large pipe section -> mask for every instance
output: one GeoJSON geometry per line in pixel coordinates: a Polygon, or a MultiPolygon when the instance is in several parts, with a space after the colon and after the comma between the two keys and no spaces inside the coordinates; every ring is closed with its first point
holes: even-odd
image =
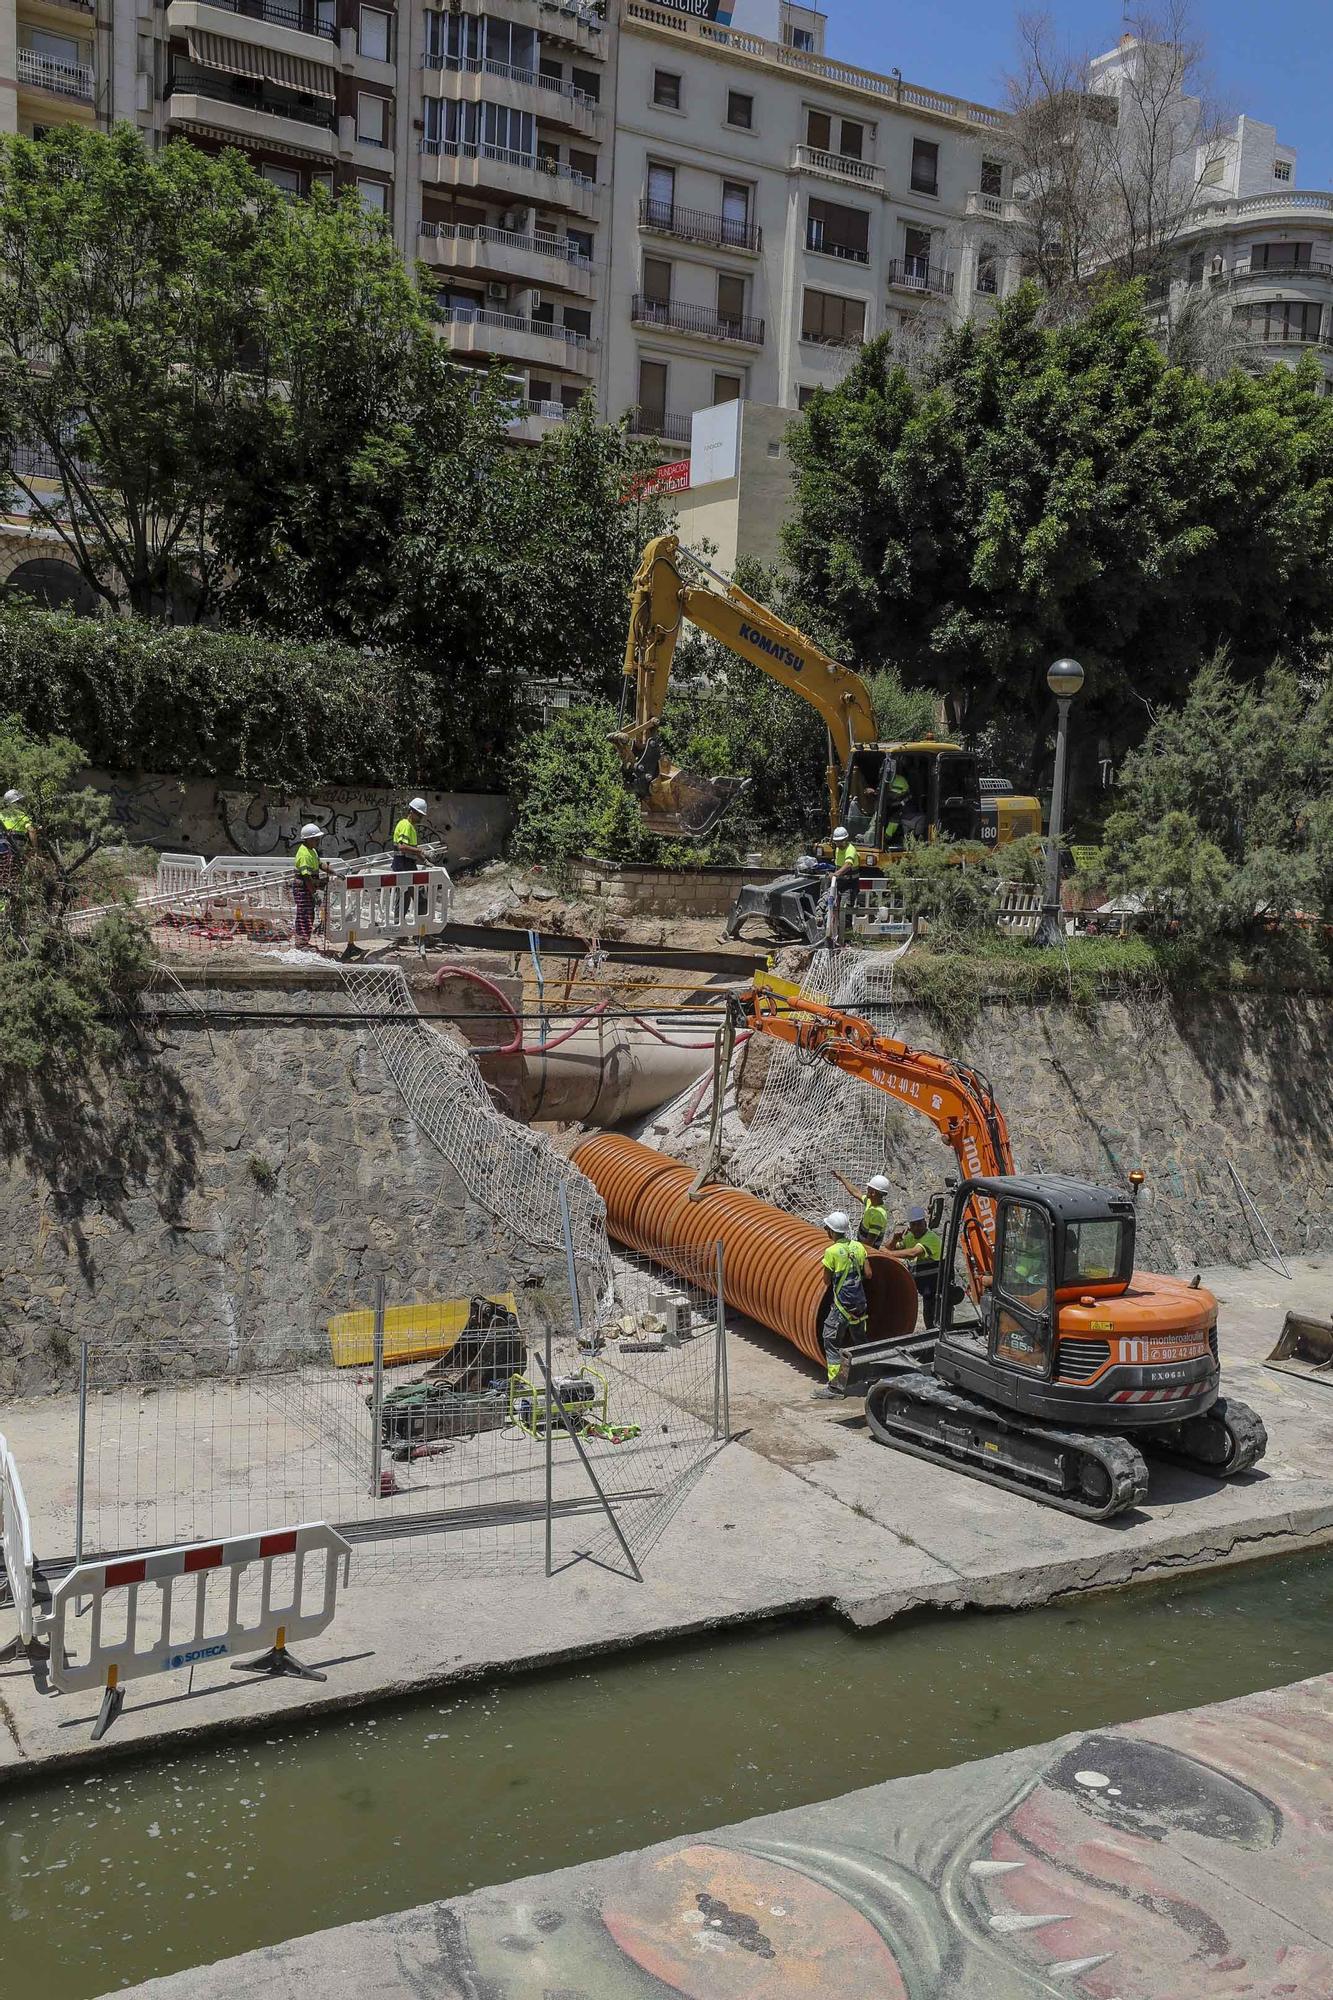
{"type": "MultiPolygon", "coordinates": [[[[695,1175],[690,1167],[619,1134],[601,1133],[584,1140],[572,1155],[575,1166],[593,1183],[605,1202],[611,1238],[686,1278],[696,1278],[718,1240],[724,1245],[724,1290],[727,1303],[788,1340],[812,1361],[823,1363],[822,1325],[829,1304],[830,1282],[821,1262],[829,1240],[820,1228],[731,1187],[711,1184],[693,1202],[687,1197],[695,1175]]],[[[886,1253],[872,1253],[867,1278],[870,1339],[888,1339],[912,1332],[918,1304],[915,1283],[901,1262],[886,1253]]]]}

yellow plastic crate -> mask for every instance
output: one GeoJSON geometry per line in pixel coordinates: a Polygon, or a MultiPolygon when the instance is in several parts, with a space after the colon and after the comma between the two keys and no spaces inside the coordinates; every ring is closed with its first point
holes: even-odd
{"type": "MultiPolygon", "coordinates": [[[[437,1359],[450,1351],[467,1324],[471,1299],[465,1298],[386,1307],[384,1323],[384,1363],[386,1367],[437,1359]]],[[[327,1322],[333,1365],[340,1368],[373,1364],[375,1312],[366,1308],[337,1315],[327,1322]]],[[[516,1304],[513,1294],[483,1296],[516,1315],[516,1304]]]]}

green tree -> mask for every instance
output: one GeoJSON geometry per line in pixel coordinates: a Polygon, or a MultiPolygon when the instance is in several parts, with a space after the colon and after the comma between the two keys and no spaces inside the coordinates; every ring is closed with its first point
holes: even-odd
{"type": "Polygon", "coordinates": [[[103,906],[124,893],[125,856],[110,852],[113,833],[109,800],[75,781],[86,760],[81,747],[64,737],[35,738],[14,717],[0,721],[0,773],[5,787],[19,790],[36,829],[37,844],[7,866],[0,890],[0,1082],[6,1073],[40,1073],[44,1079],[69,1078],[109,1044],[108,1014],[132,1004],[151,970],[152,954],[145,932],[117,909],[85,925],[72,921],[79,906],[103,906]]]}
{"type": "Polygon", "coordinates": [[[1079,733],[1127,744],[1223,639],[1231,639],[1238,676],[1256,679],[1280,650],[1299,662],[1316,656],[1333,622],[1333,412],[1312,368],[1209,383],[1168,365],[1145,327],[1138,288],[1107,289],[1076,324],[1043,326],[1040,294],[1030,285],[1006,302],[987,329],[968,325],[947,336],[920,387],[895,365],[888,337],[865,348],[840,388],[816,396],[793,440],[799,511],[786,536],[798,594],[834,649],[867,671],[888,665],[945,693],[973,735],[999,715],[1025,720],[1037,770],[1051,705],[1043,676],[1051,658],[1073,651],[1089,670],[1079,733]]]}
{"type": "Polygon", "coordinates": [[[26,495],[33,517],[58,534],[92,589],[111,607],[158,614],[183,597],[203,610],[218,576],[216,525],[225,482],[256,391],[242,358],[265,318],[265,242],[280,225],[284,203],[234,151],[215,158],[181,142],[151,154],[128,125],[105,135],[77,125],[51,127],[39,141],[11,136],[0,147],[0,435],[15,485],[26,495]],[[39,470],[55,474],[59,494],[35,483],[39,470]]]}

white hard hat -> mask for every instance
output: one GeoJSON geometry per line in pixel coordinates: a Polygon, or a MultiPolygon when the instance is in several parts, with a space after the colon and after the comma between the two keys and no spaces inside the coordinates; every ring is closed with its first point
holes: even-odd
{"type": "Polygon", "coordinates": [[[849,838],[847,826],[839,825],[833,831],[833,839],[840,842],[844,842],[849,838]]]}
{"type": "Polygon", "coordinates": [[[323,838],[325,829],[312,822],[306,824],[301,828],[299,837],[303,841],[323,838]]]}
{"type": "Polygon", "coordinates": [[[887,1194],[890,1190],[891,1185],[887,1177],[881,1174],[871,1177],[867,1184],[869,1190],[881,1194],[887,1194]]]}
{"type": "Polygon", "coordinates": [[[16,789],[8,789],[3,796],[3,803],[8,806],[23,802],[26,795],[16,789]]]}
{"type": "Polygon", "coordinates": [[[417,796],[409,800],[408,810],[423,814],[428,810],[426,801],[423,797],[417,796]]]}
{"type": "Polygon", "coordinates": [[[833,1211],[824,1217],[822,1226],[834,1235],[845,1236],[850,1232],[850,1219],[847,1213],[842,1211],[833,1211]]]}

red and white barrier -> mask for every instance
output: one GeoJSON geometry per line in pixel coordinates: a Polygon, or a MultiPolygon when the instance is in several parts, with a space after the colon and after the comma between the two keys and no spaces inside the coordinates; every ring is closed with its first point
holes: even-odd
{"type": "Polygon", "coordinates": [[[286,1641],[313,1637],[326,1630],[336,1611],[339,1566],[347,1584],[351,1545],[324,1522],[290,1528],[76,1565],[53,1587],[48,1627],[51,1682],[61,1694],[101,1687],[105,1693],[93,1740],[99,1739],[121,1709],[124,1682],[243,1654],[266,1653],[255,1665],[261,1670],[324,1679],[290,1659],[286,1641]],[[241,1602],[247,1570],[259,1565],[257,1602],[241,1602]],[[280,1588],[277,1565],[290,1558],[290,1576],[280,1588]],[[323,1564],[305,1559],[323,1554],[323,1564]]]}
{"type": "Polygon", "coordinates": [[[449,920],[453,888],[446,869],[434,866],[409,872],[381,871],[335,874],[328,882],[326,892],[326,938],[330,945],[387,940],[410,940],[440,934],[449,920]]]}

